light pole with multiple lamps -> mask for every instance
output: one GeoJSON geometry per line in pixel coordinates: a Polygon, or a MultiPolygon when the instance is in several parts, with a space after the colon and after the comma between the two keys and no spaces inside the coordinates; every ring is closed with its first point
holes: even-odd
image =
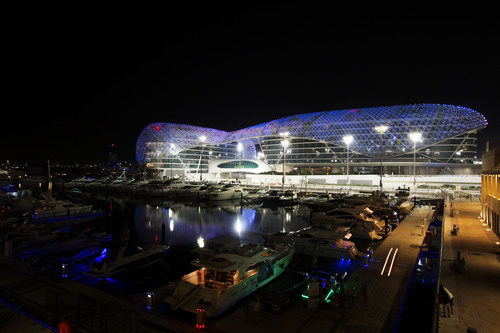
{"type": "Polygon", "coordinates": [[[172,163],[172,155],[176,155],[175,149],[176,147],[174,143],[171,143],[170,146],[170,152],[169,150],[170,156],[169,155],[170,164],[170,178],[173,178],[172,163]]]}
{"type": "Polygon", "coordinates": [[[238,142],[237,146],[237,150],[239,155],[240,161],[240,166],[241,164],[242,155],[243,145],[240,143],[242,142],[238,142]]]}
{"type": "Polygon", "coordinates": [[[286,173],[285,168],[285,159],[287,147],[289,146],[289,140],[287,139],[281,141],[281,145],[283,146],[283,171],[282,188],[284,192],[285,181],[285,177],[286,173]]]}
{"type": "Polygon", "coordinates": [[[411,132],[413,133],[409,133],[409,137],[412,142],[413,142],[413,153],[414,157],[413,173],[413,184],[414,190],[416,193],[416,146],[417,142],[421,142],[422,140],[422,133],[418,132],[411,132]]]}
{"type": "Polygon", "coordinates": [[[203,179],[202,176],[202,163],[203,151],[205,146],[204,142],[206,141],[206,136],[203,135],[199,137],[200,142],[202,143],[202,147],[200,155],[199,165],[200,173],[200,181],[201,183],[203,179]]]}
{"type": "Polygon", "coordinates": [[[382,182],[383,172],[382,156],[382,152],[383,134],[387,131],[389,127],[385,125],[379,125],[381,126],[377,126],[374,128],[380,136],[380,143],[379,141],[380,149],[380,192],[382,192],[383,186],[382,182]]]}
{"type": "Polygon", "coordinates": [[[280,142],[283,148],[283,174],[282,185],[282,189],[284,192],[285,182],[285,178],[286,174],[285,167],[285,161],[286,151],[290,143],[290,142],[287,138],[289,134],[288,132],[284,132],[279,134],[283,137],[283,140],[280,142]]]}
{"type": "Polygon", "coordinates": [[[346,156],[346,185],[349,185],[349,147],[353,140],[354,139],[352,135],[348,135],[343,137],[343,141],[346,145],[347,149],[346,156]]]}

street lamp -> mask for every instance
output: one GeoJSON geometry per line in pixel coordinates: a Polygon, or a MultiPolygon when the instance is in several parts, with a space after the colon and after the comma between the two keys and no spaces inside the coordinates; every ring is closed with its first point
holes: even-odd
{"type": "Polygon", "coordinates": [[[409,137],[412,142],[413,142],[414,158],[413,178],[414,191],[416,191],[416,143],[422,141],[422,133],[418,132],[411,132],[413,133],[409,133],[409,137]]]}
{"type": "Polygon", "coordinates": [[[243,147],[242,143],[240,142],[239,141],[237,145],[237,149],[239,156],[239,165],[241,166],[242,153],[243,147]]]}
{"type": "Polygon", "coordinates": [[[354,139],[352,135],[348,135],[343,137],[343,141],[346,145],[347,146],[346,159],[346,185],[349,185],[349,147],[353,140],[354,139]]]}
{"type": "Polygon", "coordinates": [[[288,147],[290,143],[288,139],[286,139],[281,141],[281,145],[283,146],[283,173],[282,188],[284,192],[285,180],[285,159],[287,147],[288,147]]]}
{"type": "Polygon", "coordinates": [[[204,147],[205,146],[204,143],[206,140],[206,136],[203,135],[199,137],[200,142],[202,143],[202,147],[200,155],[199,165],[200,173],[200,181],[201,183],[203,179],[202,178],[202,159],[204,147]]]}
{"type": "Polygon", "coordinates": [[[172,167],[172,154],[175,155],[176,155],[175,148],[176,150],[176,147],[174,143],[171,143],[170,146],[170,164],[169,162],[170,166],[170,178],[173,178],[172,167]]]}
{"type": "Polygon", "coordinates": [[[382,182],[382,175],[383,171],[382,160],[382,151],[383,135],[388,129],[389,127],[385,125],[379,125],[381,126],[377,126],[374,128],[380,135],[380,143],[379,141],[380,149],[380,192],[382,192],[383,185],[382,182]]]}

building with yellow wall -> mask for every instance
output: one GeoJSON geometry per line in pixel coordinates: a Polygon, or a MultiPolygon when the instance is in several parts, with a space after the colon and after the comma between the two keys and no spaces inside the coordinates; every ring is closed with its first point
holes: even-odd
{"type": "Polygon", "coordinates": [[[494,232],[500,237],[500,156],[500,143],[487,142],[486,152],[483,156],[482,161],[482,174],[481,178],[482,186],[481,196],[482,210],[481,214],[485,221],[494,232]]]}

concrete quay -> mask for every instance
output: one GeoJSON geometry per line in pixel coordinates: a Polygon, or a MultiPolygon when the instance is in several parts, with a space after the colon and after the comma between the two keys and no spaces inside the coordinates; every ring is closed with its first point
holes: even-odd
{"type": "Polygon", "coordinates": [[[454,296],[453,314],[449,317],[439,316],[439,332],[468,332],[467,328],[472,332],[500,332],[500,249],[500,240],[479,218],[481,207],[479,202],[462,201],[453,203],[454,217],[450,216],[449,203],[445,215],[443,261],[441,275],[441,282],[454,296]],[[461,251],[465,261],[465,266],[461,272],[455,271],[453,263],[456,258],[457,251],[461,251]],[[455,237],[451,235],[452,225],[458,225],[459,231],[455,237]]]}

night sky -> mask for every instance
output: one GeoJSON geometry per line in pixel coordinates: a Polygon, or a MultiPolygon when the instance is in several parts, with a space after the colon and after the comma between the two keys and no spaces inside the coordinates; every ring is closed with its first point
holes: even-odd
{"type": "Polygon", "coordinates": [[[174,8],[148,13],[131,10],[127,13],[77,9],[68,10],[64,15],[48,10],[42,15],[21,15],[14,25],[9,26],[3,52],[9,58],[3,64],[7,87],[3,89],[10,103],[3,106],[0,160],[32,160],[48,158],[58,160],[105,161],[108,144],[119,145],[121,159],[134,160],[135,140],[144,126],[157,121],[191,124],[231,131],[289,115],[337,109],[420,103],[439,103],[466,106],[481,112],[489,121],[489,128],[481,132],[480,151],[487,137],[500,138],[498,129],[500,100],[499,22],[488,13],[426,16],[420,15],[354,15],[354,13],[292,6],[274,6],[250,8],[234,8],[231,12],[213,7],[200,8],[193,4],[182,8],[174,8]]]}

